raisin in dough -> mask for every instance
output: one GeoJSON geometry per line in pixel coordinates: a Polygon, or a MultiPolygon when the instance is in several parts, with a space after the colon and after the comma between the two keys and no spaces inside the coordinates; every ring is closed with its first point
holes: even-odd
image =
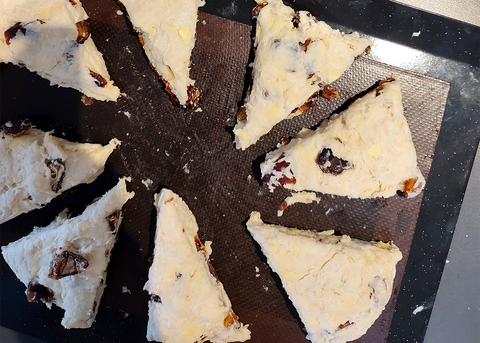
{"type": "Polygon", "coordinates": [[[330,84],[340,77],[351,65],[356,57],[363,53],[372,43],[367,39],[359,37],[357,33],[345,34],[331,28],[326,23],[319,21],[308,12],[304,11],[296,12],[291,8],[283,4],[281,0],[257,0],[258,5],[253,12],[257,19],[255,46],[255,57],[252,74],[253,84],[237,117],[238,122],[234,129],[236,148],[245,149],[256,142],[261,136],[269,132],[276,124],[285,119],[291,118],[305,110],[302,106],[319,92],[319,86],[330,84]]]}
{"type": "Polygon", "coordinates": [[[22,122],[9,121],[0,128],[0,185],[0,224],[29,211],[43,207],[62,192],[82,183],[89,183],[95,180],[98,175],[103,172],[107,158],[120,143],[117,139],[113,139],[106,145],[83,143],[76,143],[52,136],[49,132],[45,132],[31,127],[30,121],[26,120],[22,122]],[[19,130],[22,125],[26,131],[22,134],[19,130]]]}
{"type": "Polygon", "coordinates": [[[88,17],[79,0],[0,0],[0,62],[11,63],[25,67],[50,81],[51,85],[75,88],[87,96],[100,100],[116,101],[120,94],[119,90],[110,79],[102,54],[98,51],[90,35],[89,26],[86,21],[88,17]]]}
{"type": "Polygon", "coordinates": [[[122,217],[122,206],[135,195],[127,191],[125,179],[121,179],[116,186],[95,202],[87,207],[81,215],[68,219],[64,211],[49,225],[43,228],[35,228],[31,234],[2,248],[2,254],[8,264],[20,281],[24,283],[27,288],[26,294],[29,301],[43,301],[49,309],[53,303],[65,310],[65,314],[61,324],[66,328],[87,328],[91,326],[95,318],[105,286],[107,266],[110,258],[110,253],[116,240],[122,217]]]}
{"type": "Polygon", "coordinates": [[[244,341],[250,338],[250,332],[246,326],[239,322],[231,307],[230,301],[209,260],[211,242],[206,242],[204,247],[197,235],[198,227],[194,216],[185,203],[178,195],[167,189],[163,189],[160,194],[155,195],[155,202],[158,212],[155,240],[154,260],[149,272],[149,278],[144,288],[151,296],[149,303],[149,318],[147,330],[147,340],[152,341],[160,341],[166,343],[188,343],[209,341],[213,343],[218,343],[244,341]]]}
{"type": "Polygon", "coordinates": [[[194,47],[198,7],[203,6],[205,1],[199,0],[122,0],[134,28],[138,32],[140,41],[152,66],[163,80],[170,95],[173,103],[192,109],[197,106],[200,99],[200,90],[194,87],[194,81],[189,78],[190,62],[191,53],[194,47]]]}
{"type": "Polygon", "coordinates": [[[333,231],[317,232],[293,229],[274,225],[264,224],[258,212],[252,212],[247,223],[247,227],[267,258],[268,264],[280,277],[282,284],[307,330],[307,338],[315,343],[339,343],[354,340],[362,336],[378,317],[391,297],[393,281],[396,273],[396,263],[402,258],[402,254],[393,243],[373,242],[366,242],[350,238],[349,236],[333,236],[333,231]]]}
{"type": "Polygon", "coordinates": [[[295,191],[308,190],[356,198],[387,197],[394,196],[399,190],[406,197],[412,197],[420,193],[426,183],[417,165],[417,158],[409,127],[403,113],[401,90],[399,81],[389,79],[382,83],[375,89],[354,103],[344,112],[332,116],[330,120],[325,120],[316,131],[304,129],[286,145],[280,144],[278,149],[267,154],[266,159],[261,165],[263,180],[271,190],[280,185],[295,191]]]}

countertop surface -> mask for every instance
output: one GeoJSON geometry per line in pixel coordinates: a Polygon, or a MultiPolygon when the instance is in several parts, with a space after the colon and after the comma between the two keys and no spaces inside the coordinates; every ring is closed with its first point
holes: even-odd
{"type": "MultiPolygon", "coordinates": [[[[480,230],[478,206],[480,194],[480,157],[477,151],[480,133],[480,24],[479,17],[480,5],[477,0],[464,0],[454,4],[450,1],[423,1],[421,9],[409,7],[397,2],[360,0],[350,1],[299,0],[284,2],[297,10],[305,9],[334,27],[348,31],[355,30],[370,37],[374,42],[371,59],[442,80],[450,83],[450,90],[437,146],[418,221],[389,336],[388,342],[479,342],[480,308],[478,289],[480,282],[480,230]]],[[[200,10],[251,25],[250,11],[254,1],[237,0],[233,1],[211,1],[200,10]]],[[[5,342],[41,342],[36,339],[3,327],[6,314],[2,312],[1,316],[0,341],[5,342]]],[[[1,100],[4,105],[12,93],[6,91],[6,83],[1,79],[1,100]]],[[[10,116],[0,109],[1,121],[10,116]]],[[[412,5],[412,1],[398,1],[412,5]]]]}

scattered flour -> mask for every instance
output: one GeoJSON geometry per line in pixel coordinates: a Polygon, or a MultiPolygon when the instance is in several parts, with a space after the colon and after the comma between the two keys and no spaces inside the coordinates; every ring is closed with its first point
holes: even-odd
{"type": "Polygon", "coordinates": [[[131,294],[131,292],[126,286],[122,286],[122,293],[127,293],[131,294]]]}
{"type": "Polygon", "coordinates": [[[152,180],[148,178],[149,179],[143,180],[140,182],[143,184],[144,184],[148,191],[153,184],[153,181],[152,180]]]}

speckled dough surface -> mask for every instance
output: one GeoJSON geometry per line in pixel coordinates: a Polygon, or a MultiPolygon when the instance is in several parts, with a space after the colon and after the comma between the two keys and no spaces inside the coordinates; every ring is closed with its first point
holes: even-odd
{"type": "Polygon", "coordinates": [[[151,296],[149,303],[149,318],[147,332],[147,340],[168,343],[185,343],[209,341],[213,343],[242,342],[250,338],[250,331],[239,320],[232,310],[230,301],[222,285],[211,266],[209,259],[212,242],[208,241],[203,245],[197,235],[198,227],[194,216],[185,203],[178,195],[167,189],[163,189],[161,193],[155,196],[155,205],[158,211],[157,226],[155,241],[154,259],[149,272],[149,279],[144,286],[151,296]]]}
{"type": "Polygon", "coordinates": [[[236,148],[245,149],[256,142],[261,136],[269,132],[274,125],[285,119],[303,113],[298,108],[303,105],[316,93],[320,90],[319,86],[330,84],[339,78],[351,65],[356,57],[363,53],[371,43],[368,39],[359,37],[358,33],[345,34],[331,28],[326,23],[319,21],[306,11],[295,12],[292,8],[287,6],[280,0],[267,1],[257,0],[258,6],[252,11],[257,18],[256,35],[254,43],[255,53],[252,76],[253,83],[238,116],[238,122],[234,129],[236,148]]]}
{"type": "Polygon", "coordinates": [[[120,90],[115,86],[111,80],[101,53],[97,49],[90,34],[89,25],[86,21],[88,17],[79,0],[74,1],[58,0],[1,0],[0,5],[0,32],[5,33],[0,36],[0,62],[10,63],[23,66],[49,80],[52,85],[74,88],[88,96],[100,100],[116,101],[120,94],[120,90]]]}
{"type": "Polygon", "coordinates": [[[31,301],[43,301],[49,309],[53,303],[65,310],[65,314],[61,324],[66,328],[87,328],[91,326],[95,319],[99,306],[101,296],[106,285],[106,273],[111,251],[115,243],[122,217],[121,212],[123,205],[135,195],[127,191],[125,179],[121,179],[116,186],[97,201],[85,209],[81,215],[69,219],[64,211],[50,225],[43,228],[35,228],[31,234],[2,248],[2,255],[19,280],[27,287],[27,298],[31,301]]]}
{"type": "Polygon", "coordinates": [[[391,295],[396,263],[402,258],[402,254],[393,243],[369,242],[352,239],[348,236],[334,236],[332,231],[316,232],[294,229],[263,223],[259,212],[252,212],[246,226],[253,237],[259,244],[272,270],[278,274],[289,297],[296,309],[308,333],[307,338],[315,343],[342,343],[356,339],[363,335],[384,309],[391,295]]]}
{"type": "Polygon", "coordinates": [[[164,0],[160,1],[144,0],[121,0],[128,12],[128,16],[138,34],[145,51],[152,65],[181,105],[185,107],[190,98],[187,92],[188,86],[193,86],[194,81],[189,78],[191,52],[195,44],[196,28],[198,7],[206,3],[202,0],[164,0]]]}
{"type": "Polygon", "coordinates": [[[271,191],[280,186],[297,191],[307,190],[356,198],[383,197],[392,197],[399,191],[406,197],[410,198],[418,195],[425,185],[425,180],[417,165],[417,157],[407,122],[403,114],[401,90],[399,81],[391,80],[382,83],[368,94],[357,100],[346,110],[323,122],[317,130],[304,129],[287,144],[279,144],[279,148],[267,154],[265,162],[261,166],[263,179],[268,185],[271,191]]]}
{"type": "Polygon", "coordinates": [[[47,132],[32,128],[16,138],[0,131],[0,183],[2,187],[0,191],[0,224],[29,211],[43,207],[63,192],[81,183],[89,183],[95,180],[98,175],[103,172],[106,161],[112,152],[121,142],[113,138],[108,145],[103,146],[99,144],[75,143],[53,136],[47,132]]]}

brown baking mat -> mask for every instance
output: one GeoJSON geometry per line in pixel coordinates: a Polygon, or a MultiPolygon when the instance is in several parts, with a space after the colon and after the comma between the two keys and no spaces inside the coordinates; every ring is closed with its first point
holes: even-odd
{"type": "Polygon", "coordinates": [[[245,223],[251,211],[259,211],[266,222],[301,228],[332,229],[365,240],[394,240],[404,255],[398,266],[393,298],[379,319],[359,342],[382,342],[386,340],[424,192],[411,200],[396,196],[388,199],[359,200],[323,195],[319,204],[296,204],[286,209],[282,217],[276,217],[276,209],[289,192],[281,188],[272,193],[259,180],[259,162],[284,137],[293,135],[304,127],[313,127],[348,100],[367,90],[381,79],[395,77],[401,81],[405,114],[411,129],[420,168],[427,180],[449,88],[447,83],[364,58],[360,59],[333,85],[341,95],[332,102],[321,98],[319,105],[301,116],[279,124],[255,145],[245,151],[235,150],[232,131],[248,78],[247,65],[251,60],[251,26],[200,12],[191,75],[203,92],[202,112],[189,112],[173,106],[159,78],[150,67],[136,36],[114,1],[83,1],[84,6],[91,18],[91,30],[97,46],[104,56],[112,78],[125,95],[116,103],[95,102],[90,106],[81,105],[78,91],[48,87],[48,82],[14,67],[6,69],[19,74],[22,82],[30,78],[40,94],[34,108],[25,110],[20,103],[16,105],[42,129],[60,128],[68,139],[105,143],[114,136],[123,142],[108,160],[106,171],[93,184],[80,186],[77,191],[55,200],[45,208],[22,216],[2,225],[1,245],[4,245],[29,233],[34,225],[45,226],[66,206],[72,207],[91,200],[114,185],[118,176],[132,176],[129,188],[137,193],[128,204],[119,240],[114,249],[108,271],[107,285],[95,324],[89,330],[64,330],[60,325],[62,310],[47,311],[42,305],[27,303],[23,294],[24,288],[15,278],[2,259],[2,325],[53,342],[81,342],[86,340],[109,342],[145,341],[148,295],[142,290],[147,277],[154,232],[155,211],[152,196],[165,186],[182,196],[196,217],[201,240],[212,240],[212,262],[242,323],[250,324],[253,342],[307,342],[300,320],[282,288],[278,277],[271,272],[259,248],[246,230],[245,223]],[[52,97],[72,99],[68,103],[59,105],[52,97]],[[148,178],[154,183],[148,188],[143,184],[148,178]]]}

